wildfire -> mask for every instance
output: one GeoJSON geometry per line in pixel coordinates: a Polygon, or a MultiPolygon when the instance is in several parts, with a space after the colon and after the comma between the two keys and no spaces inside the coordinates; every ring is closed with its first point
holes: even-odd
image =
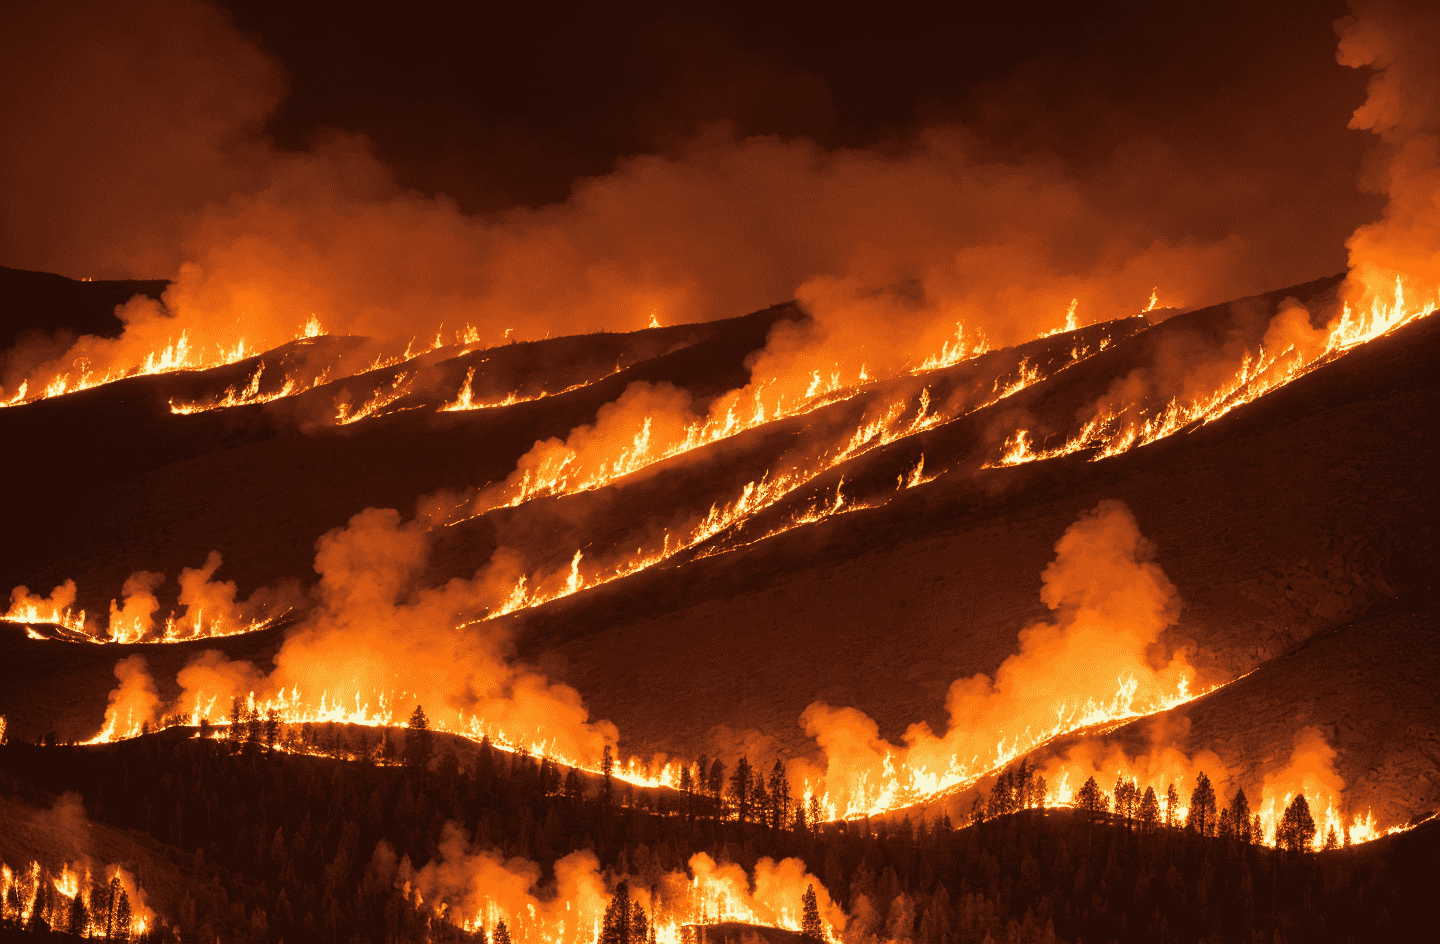
{"type": "Polygon", "coordinates": [[[154,919],[133,879],[116,865],[101,871],[110,877],[93,880],[89,864],[72,868],[68,862],[57,872],[45,868],[37,861],[32,861],[28,869],[12,870],[8,864],[0,863],[0,917],[18,927],[25,927],[37,918],[53,931],[66,932],[81,938],[112,941],[128,931],[128,937],[137,939],[148,931],[154,919]]]}
{"type": "Polygon", "coordinates": [[[1310,355],[1293,345],[1274,353],[1261,348],[1255,355],[1246,355],[1231,378],[1214,391],[1187,402],[1172,398],[1153,413],[1141,408],[1104,409],[1085,424],[1077,434],[1057,448],[1034,449],[1029,430],[1019,430],[1006,441],[1002,455],[986,468],[1005,467],[1082,452],[1088,453],[1090,461],[1099,461],[1163,439],[1177,432],[1211,423],[1233,410],[1286,385],[1364,343],[1384,335],[1436,309],[1431,303],[1407,304],[1403,284],[1397,276],[1392,301],[1376,299],[1367,313],[1359,313],[1346,303],[1339,318],[1332,322],[1322,348],[1310,355]]]}
{"type": "Polygon", "coordinates": [[[412,381],[407,372],[401,372],[387,385],[383,385],[377,388],[366,402],[358,408],[353,408],[350,400],[343,400],[338,404],[335,421],[337,425],[348,425],[375,415],[408,393],[412,381]]]}

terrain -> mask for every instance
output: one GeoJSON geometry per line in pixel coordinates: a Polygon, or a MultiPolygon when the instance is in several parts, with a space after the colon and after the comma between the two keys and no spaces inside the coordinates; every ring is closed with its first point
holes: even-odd
{"type": "MultiPolygon", "coordinates": [[[[206,369],[139,374],[0,408],[0,436],[18,449],[0,583],[43,596],[74,581],[55,619],[21,613],[19,589],[9,621],[0,622],[0,711],[10,747],[12,822],[34,823],[55,795],[74,790],[96,814],[86,775],[48,768],[53,751],[207,751],[200,719],[223,726],[247,692],[187,703],[186,669],[246,662],[287,732],[305,721],[401,727],[415,700],[457,735],[449,777],[473,776],[486,705],[496,757],[532,752],[581,769],[582,792],[598,804],[540,849],[512,824],[488,828],[511,856],[538,857],[547,877],[560,854],[595,842],[594,822],[609,822],[611,781],[591,745],[609,721],[619,737],[603,739],[637,792],[614,802],[629,817],[664,816],[692,801],[711,760],[732,772],[745,759],[785,772],[809,823],[783,817],[687,846],[755,870],[766,842],[800,855],[854,918],[856,869],[884,870],[849,852],[831,870],[824,851],[785,846],[824,835],[815,820],[869,815],[907,831],[911,822],[968,823],[996,775],[1018,755],[1070,792],[1092,771],[1105,790],[1118,777],[1189,793],[1202,770],[1220,786],[1222,804],[1243,787],[1257,808],[1263,792],[1271,844],[1280,814],[1298,790],[1333,806],[1325,827],[1354,825],[1366,856],[1430,847],[1440,802],[1439,614],[1434,581],[1440,319],[1416,316],[1372,340],[1326,353],[1275,386],[1244,392],[1201,417],[1125,447],[1083,439],[1101,405],[1132,384],[1182,363],[1186,385],[1248,359],[1288,306],[1299,302],[1317,331],[1334,310],[1339,276],[1192,311],[1064,328],[1014,347],[958,354],[749,414],[761,355],[785,333],[812,330],[808,315],[793,303],[718,322],[496,345],[414,342],[402,352],[317,332],[270,351],[206,369]],[[1161,617],[1143,632],[1134,665],[1158,680],[1167,665],[1184,665],[1181,696],[1117,709],[1052,735],[998,730],[993,756],[956,757],[957,766],[933,790],[900,748],[958,729],[956,682],[999,677],[1040,627],[1071,612],[1048,596],[1068,534],[1122,507],[1138,532],[1135,566],[1169,581],[1161,617]],[[428,679],[401,678],[398,696],[347,714],[343,670],[319,709],[307,676],[305,693],[284,695],[297,646],[344,640],[347,625],[357,652],[404,635],[407,653],[434,653],[428,679]],[[358,554],[392,593],[337,610],[333,560],[325,548],[363,537],[366,509],[396,509],[383,537],[416,543],[390,576],[380,544],[358,554]],[[538,683],[571,689],[581,735],[534,734],[523,694],[538,683]],[[837,771],[847,758],[915,777],[888,794],[868,783],[841,787],[837,771]],[[133,642],[110,639],[121,610],[153,592],[156,618],[133,642]],[[147,715],[115,728],[139,655],[147,715]],[[202,568],[205,593],[188,602],[171,577],[202,568]],[[458,616],[427,623],[435,594],[453,593],[458,616]],[[162,642],[161,620],[180,610],[193,628],[162,642]],[[226,613],[223,631],[203,630],[201,602],[226,613]],[[126,576],[146,570],[168,575],[134,590],[126,576]],[[501,695],[475,694],[476,680],[495,674],[501,695]],[[108,747],[26,747],[23,744],[119,741],[108,747]],[[487,653],[479,668],[452,664],[470,649],[487,653]]],[[[208,840],[116,814],[86,854],[104,861],[143,864],[143,884],[171,916],[208,840]]],[[[45,331],[95,330],[115,293],[164,287],[35,281],[45,331]]],[[[442,854],[444,816],[412,825],[407,835],[372,823],[344,865],[355,882],[381,839],[406,848],[415,866],[442,854]]],[[[191,930],[250,922],[257,939],[277,937],[248,916],[264,906],[274,920],[275,877],[250,873],[242,915],[187,918],[191,930]]],[[[393,777],[375,744],[290,749],[331,755],[337,784],[352,776],[393,777]]],[[[608,875],[630,872],[633,838],[597,842],[608,875]]],[[[1037,937],[1036,900],[970,922],[975,935],[1029,914],[1037,937]]],[[[1094,696],[1063,673],[1034,676],[1048,698],[1094,696]]],[[[306,764],[252,738],[235,763],[306,764]]],[[[17,831],[6,862],[53,847],[35,826],[17,831]]],[[[292,928],[354,930],[317,903],[310,926],[290,902],[292,928]]],[[[1051,910],[1050,932],[1072,935],[1093,919],[1051,910]]],[[[268,820],[227,841],[252,848],[276,825],[268,820]]],[[[1147,410],[1173,395],[1162,382],[1140,398],[1147,410]]],[[[217,848],[237,873],[249,868],[235,849],[217,848]]],[[[545,789],[527,816],[546,822],[545,789]]],[[[670,853],[663,870],[681,868],[686,856],[670,853]]]]}

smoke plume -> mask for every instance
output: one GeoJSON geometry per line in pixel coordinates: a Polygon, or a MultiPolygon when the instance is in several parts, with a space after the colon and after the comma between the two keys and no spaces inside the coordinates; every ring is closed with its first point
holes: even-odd
{"type": "Polygon", "coordinates": [[[577,692],[511,662],[508,638],[492,623],[468,623],[506,598],[519,575],[502,553],[470,580],[457,579],[437,588],[417,584],[428,554],[427,517],[404,522],[394,510],[367,509],[317,541],[315,568],[320,577],[307,618],[283,643],[268,677],[248,663],[234,663],[210,651],[183,669],[177,678],[183,692],[176,708],[185,712],[217,703],[223,710],[235,696],[243,699],[253,692],[261,699],[286,691],[298,693],[301,710],[317,711],[322,699],[358,719],[403,724],[418,703],[436,725],[477,736],[487,734],[503,746],[522,746],[572,761],[593,762],[618,738],[613,724],[590,720],[577,692]]]}
{"type": "Polygon", "coordinates": [[[840,812],[868,805],[887,781],[887,765],[892,765],[919,790],[940,783],[947,773],[968,770],[979,773],[1047,735],[1084,724],[1156,710],[1185,690],[1195,676],[1182,654],[1156,658],[1160,634],[1179,616],[1176,590],[1153,559],[1154,547],[1141,534],[1132,513],[1121,503],[1107,499],[1072,525],[1056,544],[1056,557],[1043,572],[1041,599],[1055,614],[1052,621],[1033,624],[1020,632],[1018,652],[1004,661],[993,677],[981,674],[953,682],[947,697],[950,727],[940,736],[921,721],[905,732],[906,748],[897,748],[879,739],[876,723],[855,709],[812,704],[800,721],[826,752],[825,790],[840,812]]]}
{"type": "Polygon", "coordinates": [[[1350,253],[1349,298],[1362,309],[1392,300],[1398,278],[1412,298],[1434,299],[1440,286],[1440,137],[1440,64],[1433,53],[1440,44],[1440,14],[1432,4],[1397,0],[1351,0],[1352,15],[1335,23],[1340,40],[1337,58],[1342,65],[1372,70],[1367,99],[1354,113],[1349,127],[1370,131],[1381,139],[1364,183],[1387,198],[1382,218],[1357,229],[1347,244],[1350,253]]]}

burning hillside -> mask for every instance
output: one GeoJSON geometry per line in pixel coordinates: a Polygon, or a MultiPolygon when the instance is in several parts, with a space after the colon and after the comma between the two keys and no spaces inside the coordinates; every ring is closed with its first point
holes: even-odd
{"type": "MultiPolygon", "coordinates": [[[[557,944],[955,944],[987,941],[1353,939],[1397,921],[1436,839],[1435,564],[1440,155],[1434,11],[1360,0],[1323,40],[1325,77],[1303,94],[1271,74],[1293,49],[1245,50],[1251,83],[1153,107],[1106,87],[1096,63],[1057,43],[1061,92],[1024,68],[873,134],[846,120],[827,131],[700,121],[568,181],[568,195],[481,209],[416,181],[437,168],[395,159],[394,143],[318,121],[298,140],[273,31],[246,28],[219,6],[185,3],[18,16],[5,59],[36,90],[5,105],[6,167],[31,187],[0,204],[13,261],[71,271],[83,260],[105,279],[0,270],[9,326],[0,355],[0,440],[12,444],[0,584],[0,927],[109,940],[342,940],[557,944]],[[1330,143],[1348,115],[1363,198],[1270,140],[1277,123],[1330,143]],[[104,115],[114,161],[98,165],[47,115],[104,115]],[[93,213],[45,174],[50,157],[93,213]]],[[[811,80],[782,69],[760,83],[797,95],[811,80]]],[[[758,109],[740,82],[715,100],[758,109]]],[[[1189,68],[1176,44],[1156,82],[1189,68]]]]}

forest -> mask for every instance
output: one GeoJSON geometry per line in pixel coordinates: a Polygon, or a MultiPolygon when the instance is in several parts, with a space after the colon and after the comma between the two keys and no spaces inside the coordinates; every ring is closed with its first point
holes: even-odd
{"type": "MultiPolygon", "coordinates": [[[[341,725],[283,725],[236,710],[235,723],[212,730],[177,726],[109,746],[11,745],[0,748],[0,772],[51,794],[77,792],[90,819],[152,837],[190,878],[180,906],[144,935],[153,940],[396,942],[451,941],[508,944],[504,927],[457,928],[407,895],[407,876],[438,857],[443,835],[457,827],[478,847],[535,862],[549,882],[556,862],[574,850],[592,850],[612,891],[612,908],[631,888],[652,888],[700,851],[751,870],[760,859],[801,858],[847,916],[842,941],[923,944],[1052,941],[1081,942],[1345,941],[1369,939],[1375,927],[1403,932],[1434,869],[1422,848],[1434,825],[1352,848],[1332,835],[1321,853],[1308,852],[1315,827],[1301,797],[1287,813],[1279,850],[1254,843],[1245,797],[1216,798],[1207,778],[1197,782],[1181,822],[1177,797],[1086,783],[1076,809],[1044,809],[1044,787],[1024,761],[1002,774],[965,823],[916,819],[822,823],[791,792],[778,759],[767,775],[760,764],[705,758],[683,771],[680,790],[635,788],[612,777],[608,763],[599,778],[538,758],[429,732],[419,708],[408,731],[341,725]]],[[[3,909],[11,932],[63,937],[72,916],[42,902],[24,929],[14,927],[18,908],[3,909]]],[[[604,944],[646,939],[643,924],[607,919],[604,944]]]]}

